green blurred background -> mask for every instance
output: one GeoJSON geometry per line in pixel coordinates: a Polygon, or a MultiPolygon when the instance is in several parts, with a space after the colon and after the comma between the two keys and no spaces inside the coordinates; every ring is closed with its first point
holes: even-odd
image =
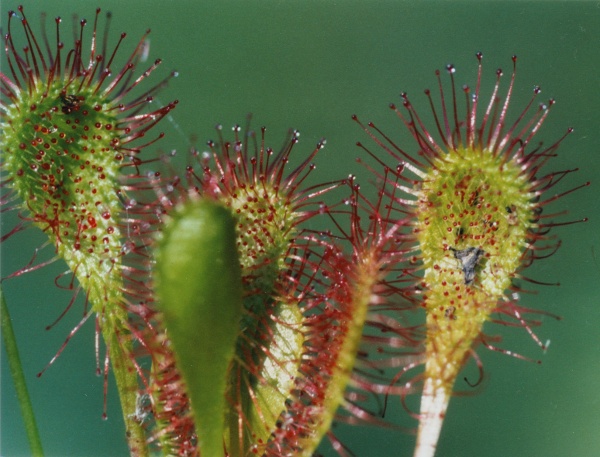
{"type": "MultiPolygon", "coordinates": [[[[522,304],[562,315],[562,322],[547,319],[537,333],[543,341],[552,340],[548,351],[544,354],[523,330],[491,326],[486,330],[504,336],[502,346],[543,362],[540,366],[481,349],[487,379],[477,395],[453,398],[442,433],[438,455],[447,457],[562,456],[600,456],[600,261],[594,259],[594,249],[600,257],[598,180],[600,143],[600,5],[596,2],[225,1],[97,1],[61,1],[51,2],[21,1],[35,30],[40,12],[63,16],[63,39],[68,42],[72,12],[92,20],[96,5],[113,12],[111,44],[122,30],[129,33],[120,55],[125,56],[148,26],[152,28],[150,59],[163,58],[162,76],[175,68],[180,74],[159,97],[163,103],[175,98],[181,100],[171,119],[160,124],[168,136],[144,154],[178,149],[182,164],[191,141],[201,145],[214,135],[216,122],[228,127],[245,121],[246,113],[254,113],[253,126],[268,125],[268,142],[277,149],[290,126],[303,133],[296,152],[307,154],[321,137],[327,137],[327,146],[319,155],[313,183],[356,173],[367,188],[369,177],[353,160],[361,154],[354,142],[366,137],[349,117],[356,112],[364,121],[373,120],[409,150],[414,145],[386,106],[406,90],[422,114],[429,110],[422,89],[435,86],[434,70],[452,62],[457,66],[456,82],[474,84],[476,69],[475,51],[484,52],[484,87],[491,88],[498,65],[510,74],[512,53],[519,57],[512,116],[528,101],[534,84],[541,85],[543,99],[554,98],[558,101],[537,139],[550,143],[572,125],[576,130],[565,142],[548,169],[581,168],[558,186],[557,193],[589,180],[594,184],[553,204],[549,213],[569,208],[568,220],[589,216],[590,222],[556,229],[564,244],[557,254],[527,270],[528,276],[547,282],[561,281],[560,287],[528,285],[539,293],[523,296],[522,304]]],[[[77,333],[55,364],[39,379],[34,375],[46,365],[83,313],[81,302],[50,332],[43,329],[62,312],[71,295],[54,287],[53,278],[66,269],[58,261],[50,267],[3,283],[47,456],[127,456],[116,392],[112,379],[109,386],[108,421],[102,421],[103,380],[95,375],[94,325],[91,320],[77,333]]],[[[335,433],[359,456],[412,456],[414,436],[377,428],[339,427],[335,433]]],[[[7,457],[28,455],[28,447],[3,351],[0,455],[7,457]]],[[[15,236],[2,246],[2,277],[25,264],[45,237],[32,230],[15,236]]],[[[389,409],[406,425],[415,426],[397,401],[389,409]]],[[[2,1],[2,26],[6,32],[7,11],[19,4],[2,1]]],[[[3,233],[10,229],[15,220],[3,218],[3,233]]],[[[326,456],[335,455],[328,443],[319,451],[326,456]]],[[[476,380],[476,367],[468,366],[465,373],[476,380]]],[[[462,380],[457,389],[470,390],[462,380]]]]}

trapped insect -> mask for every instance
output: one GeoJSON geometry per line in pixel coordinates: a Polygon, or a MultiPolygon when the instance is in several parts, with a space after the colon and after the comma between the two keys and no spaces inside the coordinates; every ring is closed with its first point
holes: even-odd
{"type": "Polygon", "coordinates": [[[462,250],[458,250],[454,248],[450,248],[454,253],[454,257],[461,262],[461,267],[463,271],[465,285],[471,285],[475,278],[475,267],[477,266],[480,259],[485,252],[483,249],[476,247],[469,247],[462,250]]]}
{"type": "Polygon", "coordinates": [[[81,106],[81,103],[86,99],[82,96],[61,94],[60,96],[61,104],[62,102],[61,111],[65,114],[70,114],[75,111],[79,110],[81,106]]]}

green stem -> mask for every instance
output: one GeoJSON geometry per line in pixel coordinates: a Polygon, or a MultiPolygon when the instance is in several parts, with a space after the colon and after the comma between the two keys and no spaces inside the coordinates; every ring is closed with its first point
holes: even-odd
{"type": "Polygon", "coordinates": [[[15,336],[12,326],[10,317],[1,286],[0,284],[1,320],[1,329],[10,369],[14,384],[32,454],[33,457],[43,456],[43,450],[38,430],[21,363],[15,336]]]}
{"type": "Polygon", "coordinates": [[[116,382],[126,429],[126,435],[131,457],[147,457],[149,454],[145,436],[145,431],[141,423],[136,419],[136,404],[138,392],[138,385],[137,374],[132,362],[133,356],[132,357],[133,350],[131,341],[117,336],[116,328],[121,328],[122,324],[118,325],[119,320],[113,315],[114,319],[109,319],[102,331],[105,342],[109,348],[110,358],[111,364],[116,382]]]}

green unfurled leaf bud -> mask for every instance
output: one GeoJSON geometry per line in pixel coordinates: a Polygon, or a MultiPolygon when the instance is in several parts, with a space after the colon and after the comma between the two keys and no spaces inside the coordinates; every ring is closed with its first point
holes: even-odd
{"type": "Polygon", "coordinates": [[[206,199],[193,199],[178,207],[166,221],[162,235],[157,243],[155,276],[157,301],[163,314],[166,331],[174,347],[179,368],[184,378],[192,404],[200,449],[203,456],[224,456],[223,441],[228,371],[234,355],[242,311],[242,288],[240,264],[236,244],[235,221],[229,210],[216,202],[206,199]]]}

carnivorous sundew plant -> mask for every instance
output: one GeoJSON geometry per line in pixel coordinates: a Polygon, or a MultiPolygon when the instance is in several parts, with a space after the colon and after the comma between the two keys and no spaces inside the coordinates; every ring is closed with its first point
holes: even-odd
{"type": "MultiPolygon", "coordinates": [[[[114,47],[108,48],[108,17],[104,33],[100,32],[100,8],[96,12],[89,39],[86,32],[89,27],[85,19],[80,20],[80,29],[70,48],[65,46],[60,35],[60,18],[56,18],[56,36],[52,40],[45,34],[34,33],[21,6],[17,11],[10,11],[7,31],[4,40],[8,65],[0,76],[2,95],[2,168],[3,208],[18,211],[22,221],[1,238],[4,240],[32,224],[46,233],[58,257],[65,261],[75,279],[70,284],[74,289],[73,301],[80,292],[90,307],[81,323],[72,331],[68,338],[92,315],[96,315],[96,325],[106,344],[105,380],[108,375],[109,358],[116,378],[132,453],[145,448],[143,430],[132,418],[135,412],[138,381],[133,363],[132,341],[129,337],[125,278],[128,272],[121,262],[128,248],[121,231],[127,222],[121,214],[125,197],[122,180],[127,180],[127,173],[134,173],[141,161],[140,151],[163,135],[158,133],[151,139],[145,138],[149,132],[178,102],[173,102],[152,111],[148,109],[154,93],[166,82],[161,81],[134,96],[130,93],[144,84],[159,64],[160,59],[140,71],[141,59],[145,52],[146,35],[140,39],[123,66],[113,68],[119,50],[127,41],[124,32],[114,47]]],[[[12,274],[19,275],[42,266],[31,263],[12,274]]]]}
{"type": "Polygon", "coordinates": [[[449,64],[446,69],[450,80],[450,91],[444,89],[440,73],[436,72],[439,90],[439,109],[435,105],[430,89],[425,91],[435,119],[433,128],[426,127],[406,94],[402,94],[402,108],[389,105],[417,142],[417,154],[407,152],[406,148],[396,144],[372,123],[362,127],[383,149],[403,163],[409,173],[398,187],[406,196],[397,199],[399,209],[410,218],[423,274],[419,281],[421,304],[426,313],[425,367],[415,456],[424,457],[434,454],[448,403],[458,372],[467,360],[473,357],[482,369],[473,347],[477,344],[523,359],[520,354],[493,346],[481,326],[490,321],[524,328],[540,347],[545,346],[531,328],[541,323],[530,316],[543,313],[520,306],[518,301],[521,288],[513,280],[527,278],[520,273],[535,260],[547,257],[557,250],[561,243],[548,235],[550,228],[582,221],[554,222],[555,214],[541,214],[548,204],[581,187],[588,186],[589,182],[561,194],[548,195],[548,191],[575,169],[546,172],[544,165],[553,157],[562,141],[574,129],[568,128],[562,136],[549,146],[531,142],[555,102],[534,104],[541,88],[535,86],[531,100],[511,124],[507,116],[515,81],[517,57],[513,56],[513,69],[505,96],[500,97],[502,70],[496,72],[496,82],[489,100],[481,97],[482,53],[477,53],[479,64],[475,87],[462,86],[462,96],[455,86],[455,67],[449,64]],[[464,117],[458,114],[461,97],[466,105],[464,117]]]}
{"type": "Polygon", "coordinates": [[[155,251],[155,262],[146,267],[152,271],[158,312],[150,305],[138,332],[152,359],[153,369],[144,384],[148,386],[157,428],[152,437],[172,453],[219,455],[224,447],[229,455],[312,455],[324,435],[328,434],[335,448],[343,446],[329,430],[333,419],[367,423],[384,422],[360,403],[369,395],[406,393],[406,389],[395,389],[378,371],[391,363],[389,354],[367,364],[361,360],[385,346],[411,346],[410,331],[382,313],[383,309],[402,312],[401,302],[387,298],[402,295],[402,289],[385,280],[396,258],[401,256],[392,240],[401,222],[387,222],[382,203],[366,207],[360,199],[354,178],[300,189],[313,167],[312,160],[324,145],[323,141],[288,175],[283,174],[300,135],[294,131],[285,147],[276,153],[265,144],[265,128],[252,153],[253,134],[240,135],[236,126],[233,141],[209,142],[210,152],[197,155],[200,167],[188,166],[184,179],[150,175],[158,200],[143,211],[159,217],[148,227],[146,247],[155,251]],[[332,233],[300,230],[302,223],[317,216],[350,217],[351,225],[339,231],[337,238],[353,242],[356,248],[350,257],[338,246],[332,233]],[[321,200],[328,190],[347,185],[352,194],[345,202],[350,210],[327,207],[321,200]],[[218,338],[218,347],[203,354],[213,361],[199,364],[197,347],[210,347],[218,334],[235,336],[226,346],[224,337],[218,338]],[[195,290],[187,301],[175,276],[188,284],[193,274],[195,290]],[[214,251],[204,269],[199,251],[223,243],[223,247],[214,251]],[[239,284],[228,277],[226,271],[236,269],[241,267],[239,284]],[[360,205],[368,219],[371,229],[363,228],[359,215],[360,205]],[[230,244],[238,247],[234,254],[224,247],[230,244]],[[190,397],[182,396],[181,379],[190,397]],[[362,338],[364,327],[374,336],[362,338]],[[203,306],[198,296],[211,297],[203,306]],[[201,292],[206,288],[215,289],[210,293],[201,292]],[[354,388],[344,393],[349,383],[354,388]]]}
{"type": "MultiPolygon", "coordinates": [[[[217,140],[208,142],[206,150],[193,150],[184,169],[168,156],[149,155],[148,150],[163,134],[153,129],[178,103],[149,109],[154,95],[175,73],[151,85],[148,81],[161,62],[144,63],[149,48],[144,34],[122,66],[116,63],[128,40],[124,32],[112,46],[107,23],[102,33],[100,8],[91,27],[82,19],[70,49],[65,46],[57,17],[55,37],[34,33],[21,7],[10,13],[5,38],[7,64],[1,73],[2,209],[17,211],[20,221],[2,235],[3,242],[31,225],[46,233],[55,255],[48,261],[37,261],[37,250],[30,262],[2,280],[63,260],[68,266],[73,297],[63,314],[81,297],[86,314],[64,343],[93,315],[106,346],[103,372],[106,386],[110,367],[116,379],[131,455],[230,456],[312,456],[325,436],[340,455],[351,455],[352,443],[337,437],[331,425],[380,426],[395,434],[401,427],[386,416],[390,408],[407,409],[407,395],[421,395],[415,457],[433,456],[455,380],[465,363],[473,358],[484,375],[475,348],[479,344],[519,358],[527,357],[491,344],[497,339],[484,333],[484,323],[495,322],[523,328],[541,348],[545,347],[533,330],[540,322],[535,311],[520,304],[522,270],[535,260],[551,256],[561,244],[548,232],[555,226],[569,224],[544,211],[549,204],[588,183],[557,195],[547,192],[574,170],[545,171],[570,129],[547,147],[533,140],[555,102],[535,105],[540,89],[536,87],[531,101],[514,116],[510,108],[516,77],[516,58],[505,90],[499,69],[489,99],[481,88],[484,75],[481,53],[474,86],[455,87],[455,67],[447,66],[448,82],[437,72],[438,97],[425,90],[433,121],[428,127],[406,94],[391,109],[414,140],[401,146],[373,123],[351,116],[378,148],[360,142],[361,162],[372,175],[375,189],[364,190],[353,175],[334,177],[328,183],[312,184],[313,171],[325,145],[324,138],[308,150],[299,145],[300,133],[292,130],[280,150],[269,146],[266,130],[234,127],[231,138],[217,125],[217,140]]],[[[54,281],[65,284],[65,273],[54,281]]]]}

